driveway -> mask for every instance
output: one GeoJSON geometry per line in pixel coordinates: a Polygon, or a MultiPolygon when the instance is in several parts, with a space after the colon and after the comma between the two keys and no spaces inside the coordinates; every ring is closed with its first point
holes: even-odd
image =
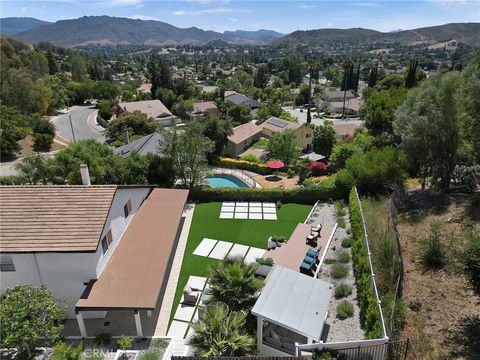
{"type": "Polygon", "coordinates": [[[103,128],[96,123],[96,118],[97,110],[91,106],[74,106],[64,113],[60,115],[53,117],[51,121],[55,124],[57,136],[71,142],[73,141],[72,129],[70,125],[69,116],[71,116],[72,120],[73,131],[75,135],[75,139],[78,140],[94,139],[100,142],[105,142],[105,137],[103,133],[103,128]]]}

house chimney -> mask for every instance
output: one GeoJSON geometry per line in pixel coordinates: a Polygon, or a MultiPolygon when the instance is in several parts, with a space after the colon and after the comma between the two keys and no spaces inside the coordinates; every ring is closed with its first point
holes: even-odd
{"type": "Polygon", "coordinates": [[[129,134],[128,129],[125,129],[124,132],[124,141],[125,145],[128,144],[129,144],[129,134]]]}
{"type": "Polygon", "coordinates": [[[86,164],[82,164],[81,163],[80,168],[81,177],[83,185],[88,186],[92,185],[91,184],[89,173],[88,165],[86,164]]]}

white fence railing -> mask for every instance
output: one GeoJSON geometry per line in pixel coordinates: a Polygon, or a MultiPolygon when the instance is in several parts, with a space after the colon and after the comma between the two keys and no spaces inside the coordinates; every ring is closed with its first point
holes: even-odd
{"type": "Polygon", "coordinates": [[[228,175],[233,176],[238,178],[245,183],[250,187],[257,188],[261,188],[261,186],[251,177],[242,170],[237,169],[221,168],[213,168],[213,173],[215,174],[224,175],[228,175]]]}

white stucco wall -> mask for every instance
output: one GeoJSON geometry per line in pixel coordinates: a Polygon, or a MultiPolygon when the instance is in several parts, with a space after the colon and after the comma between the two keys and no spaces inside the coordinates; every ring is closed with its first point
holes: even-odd
{"type": "MultiPolygon", "coordinates": [[[[117,189],[99,241],[99,245],[96,252],[55,252],[33,253],[17,253],[5,254],[12,258],[15,268],[15,272],[2,272],[0,276],[0,287],[1,291],[19,284],[27,284],[35,286],[46,285],[55,298],[64,300],[67,307],[67,318],[75,318],[75,305],[85,288],[85,283],[98,278],[110,259],[134,215],[145,198],[150,193],[150,188],[140,188],[130,189],[117,189]],[[100,241],[110,228],[112,232],[112,243],[104,256],[100,241]],[[124,205],[131,199],[132,210],[127,218],[124,217],[124,205]]],[[[97,313],[105,316],[104,312],[97,313]]],[[[65,234],[67,239],[69,234],[65,234]]]]}

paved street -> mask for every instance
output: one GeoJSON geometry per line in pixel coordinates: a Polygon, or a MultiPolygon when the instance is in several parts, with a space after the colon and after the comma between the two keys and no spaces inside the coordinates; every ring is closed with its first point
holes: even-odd
{"type": "MultiPolygon", "coordinates": [[[[325,120],[331,120],[335,124],[343,124],[345,123],[362,125],[363,121],[358,118],[351,118],[346,120],[338,119],[327,119],[316,117],[316,112],[312,112],[312,123],[315,125],[323,125],[325,120]]],[[[299,109],[293,109],[289,106],[287,107],[283,107],[284,110],[288,112],[293,116],[297,118],[299,123],[306,123],[307,112],[305,109],[301,113],[299,109]]]]}
{"type": "Polygon", "coordinates": [[[56,127],[57,135],[60,137],[73,142],[72,128],[71,130],[69,119],[70,114],[72,118],[72,122],[76,140],[93,139],[101,142],[105,142],[105,138],[103,134],[103,128],[98,125],[95,120],[97,110],[92,107],[94,106],[75,106],[70,109],[70,111],[55,117],[52,120],[56,127]]]}

